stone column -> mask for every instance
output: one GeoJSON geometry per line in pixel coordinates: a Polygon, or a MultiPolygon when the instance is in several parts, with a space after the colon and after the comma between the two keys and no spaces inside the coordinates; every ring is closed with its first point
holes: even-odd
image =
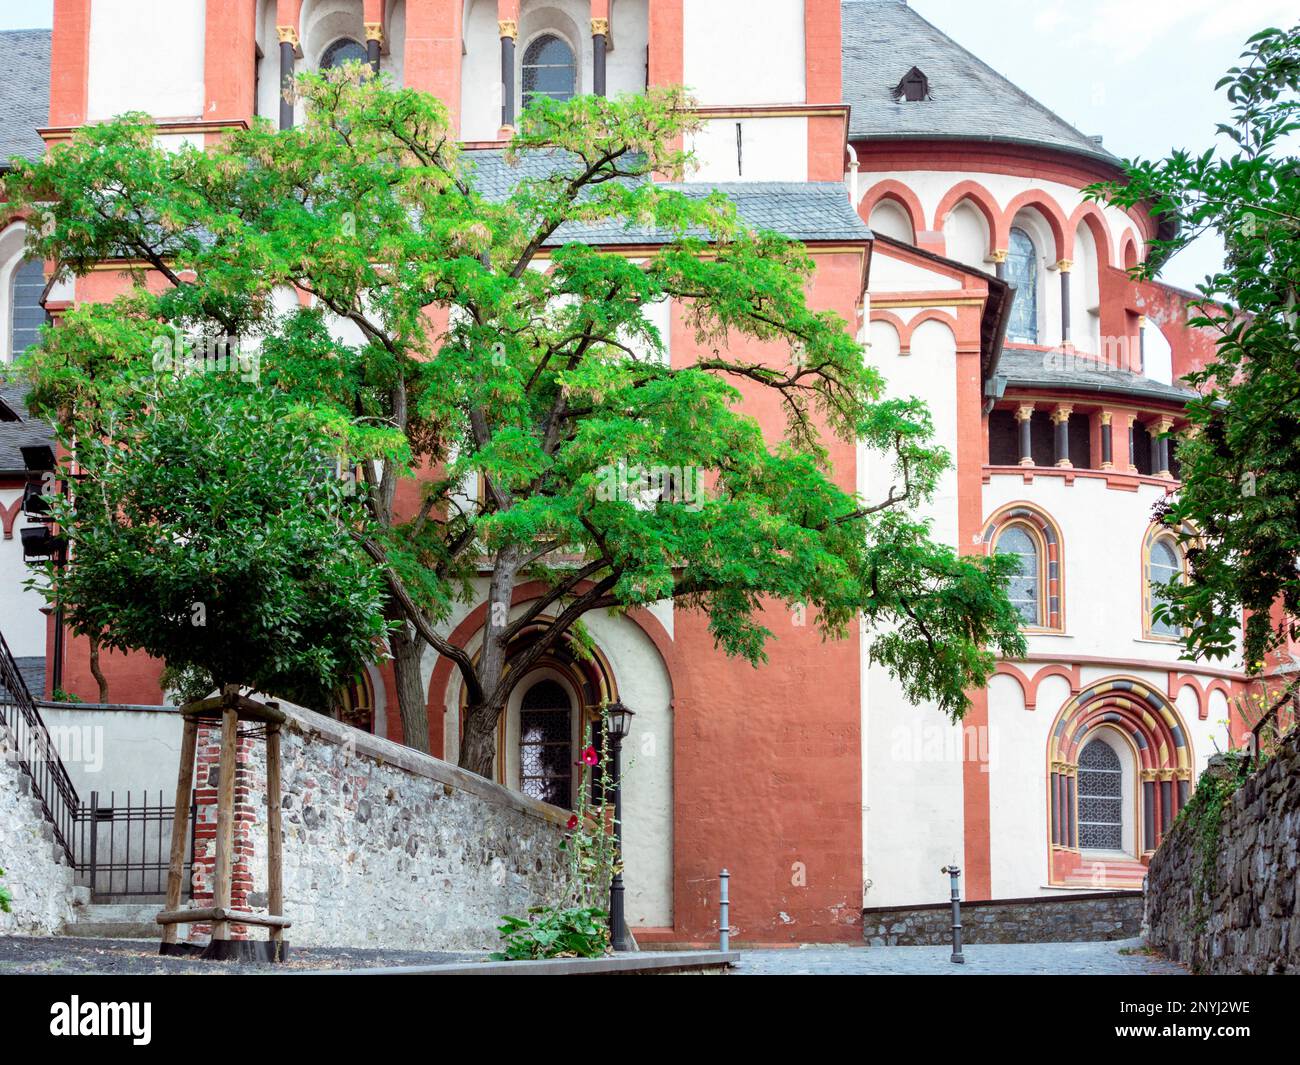
{"type": "Polygon", "coordinates": [[[992,252],[991,257],[995,267],[995,276],[1001,280],[1005,280],[1006,270],[1006,262],[1008,254],[1007,250],[1001,249],[997,249],[992,252]]]}
{"type": "Polygon", "coordinates": [[[1143,815],[1143,836],[1140,851],[1153,851],[1157,845],[1155,779],[1155,770],[1145,769],[1141,773],[1142,805],[1143,815]]]}
{"type": "Polygon", "coordinates": [[[1137,320],[1138,328],[1138,350],[1140,365],[1136,367],[1130,367],[1132,372],[1139,373],[1145,372],[1145,327],[1147,319],[1145,315],[1139,315],[1137,320]]]}
{"type": "Polygon", "coordinates": [[[1032,466],[1034,462],[1032,455],[1032,445],[1031,422],[1034,409],[1033,404],[1021,404],[1016,410],[1016,418],[1019,428],[1019,466],[1032,466]]]}
{"type": "Polygon", "coordinates": [[[295,88],[294,81],[295,61],[300,47],[297,29],[292,26],[277,26],[280,60],[280,83],[279,128],[283,130],[292,128],[294,121],[294,98],[295,88]]]}
{"type": "Polygon", "coordinates": [[[1112,422],[1113,412],[1106,410],[1100,413],[1101,469],[1108,470],[1113,468],[1113,443],[1112,422]]]}
{"type": "Polygon", "coordinates": [[[1069,344],[1071,340],[1071,312],[1070,275],[1073,264],[1071,260],[1061,259],[1057,265],[1060,274],[1061,286],[1061,306],[1062,316],[1061,333],[1062,345],[1069,344]]]}
{"type": "Polygon", "coordinates": [[[607,96],[607,79],[606,72],[608,39],[609,33],[609,18],[591,18],[591,29],[593,45],[593,94],[600,96],[607,96]]]}
{"type": "Polygon", "coordinates": [[[367,53],[367,59],[374,75],[378,75],[380,71],[380,65],[381,47],[384,39],[382,23],[368,23],[364,25],[367,53]]]}
{"type": "Polygon", "coordinates": [[[1170,440],[1167,434],[1172,426],[1173,422],[1172,418],[1166,416],[1159,419],[1153,427],[1153,445],[1155,449],[1155,454],[1153,458],[1153,467],[1156,477],[1171,478],[1172,474],[1170,470],[1170,440]]]}
{"type": "Polygon", "coordinates": [[[515,20],[499,20],[499,30],[501,49],[502,122],[501,131],[502,138],[506,139],[513,133],[516,115],[515,54],[518,26],[515,20]]]}
{"type": "Polygon", "coordinates": [[[1051,417],[1055,427],[1055,463],[1056,467],[1070,468],[1073,464],[1070,458],[1069,449],[1069,420],[1072,413],[1072,406],[1065,404],[1059,404],[1054,410],[1051,417]]]}

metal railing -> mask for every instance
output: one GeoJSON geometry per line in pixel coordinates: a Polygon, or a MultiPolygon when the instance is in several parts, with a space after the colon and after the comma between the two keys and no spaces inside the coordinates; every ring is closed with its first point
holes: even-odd
{"type": "Polygon", "coordinates": [[[13,656],[0,632],[0,721],[5,727],[12,750],[2,756],[13,758],[30,781],[33,797],[39,801],[44,815],[52,826],[55,840],[65,853],[70,864],[76,865],[75,832],[80,804],[77,793],[13,656]]]}
{"type": "MultiPolygon", "coordinates": [[[[77,817],[77,869],[82,883],[89,887],[93,901],[144,896],[163,898],[166,892],[175,801],[165,799],[162,790],[155,794],[126,792],[124,800],[117,792],[109,792],[106,804],[98,792],[91,792],[89,801],[79,809],[77,817]]],[[[195,802],[192,797],[189,831],[182,883],[188,888],[193,855],[195,802]]]]}

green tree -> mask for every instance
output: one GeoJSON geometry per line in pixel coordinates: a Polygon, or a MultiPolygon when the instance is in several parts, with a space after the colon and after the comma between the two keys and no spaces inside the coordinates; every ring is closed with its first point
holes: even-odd
{"type": "Polygon", "coordinates": [[[339,681],[379,655],[385,633],[383,581],[352,535],[366,523],[365,510],[336,472],[333,441],[281,394],[243,381],[198,373],[175,376],[164,372],[121,389],[104,433],[78,442],[72,492],[52,499],[52,512],[73,546],[71,566],[46,565],[36,579],[61,606],[71,629],[119,651],[143,650],[166,663],[170,673],[187,678],[191,698],[231,683],[326,709],[339,681]]]}
{"type": "Polygon", "coordinates": [[[458,669],[469,700],[460,764],[486,775],[492,770],[497,722],[512,688],[564,633],[583,640],[582,616],[670,599],[707,613],[717,645],[758,665],[764,656],[763,603],[806,604],[827,639],[842,635],[864,614],[873,629],[872,653],[897,673],[913,699],[932,699],[956,717],[966,710],[965,689],[985,683],[996,654],[1024,651],[997,560],[962,558],[934,541],[918,511],[948,463],[920,401],[884,399],[882,381],[838,315],[810,310],[804,295],[814,264],[803,245],[746,224],[724,196],[687,196],[649,178],[680,174],[689,159],[676,147],[695,121],[680,89],[612,99],[541,100],[525,112],[504,159],[460,152],[443,104],[415,90],[394,90],[355,67],[302,79],[307,121],[281,133],[260,122],[205,150],[160,151],[141,115],[85,128],[42,161],[17,165],[7,185],[16,203],[46,213],[31,250],[77,275],[112,257],[138,270],[131,296],[70,317],[34,359],[37,403],[76,419],[111,402],[112,382],[139,352],[116,335],[158,321],[185,332],[260,338],[261,377],[331,428],[359,473],[370,521],[359,542],[387,584],[390,637],[406,743],[428,749],[421,657],[426,643],[458,669]],[[833,482],[826,440],[859,441],[892,460],[897,482],[884,500],[862,500],[833,482]],[[669,298],[681,307],[705,355],[669,366],[649,308],[669,298]],[[778,397],[787,419],[783,437],[770,442],[740,406],[740,385],[778,397]],[[476,654],[446,638],[456,603],[486,600],[490,609],[476,654]],[[586,226],[654,230],[638,258],[603,251],[581,238],[586,226]],[[656,492],[621,491],[619,470],[679,472],[656,492]],[[526,580],[547,590],[512,613],[513,592],[526,580]],[[552,618],[540,637],[524,644],[518,637],[543,616],[552,618]],[[308,294],[311,306],[274,293],[308,294]],[[144,290],[146,270],[165,282],[144,290]]]}
{"type": "Polygon", "coordinates": [[[1197,156],[1179,150],[1164,160],[1131,162],[1124,182],[1098,187],[1097,194],[1125,207],[1144,203],[1182,225],[1174,238],[1157,243],[1144,276],[1207,230],[1217,233],[1226,247],[1225,267],[1202,282],[1192,324],[1216,331],[1215,359],[1187,379],[1205,394],[1187,410],[1194,431],[1178,447],[1184,487],[1161,515],[1184,539],[1190,563],[1190,581],[1169,588],[1166,616],[1189,629],[1189,649],[1218,658],[1231,652],[1240,618],[1246,610],[1244,650],[1249,669],[1259,669],[1267,653],[1296,632],[1300,606],[1300,349],[1297,296],[1300,291],[1300,165],[1295,156],[1295,135],[1300,129],[1300,27],[1266,30],[1252,36],[1241,60],[1219,83],[1232,107],[1232,121],[1218,125],[1222,146],[1197,156]],[[1286,620],[1274,625],[1273,608],[1281,603],[1286,620]]]}

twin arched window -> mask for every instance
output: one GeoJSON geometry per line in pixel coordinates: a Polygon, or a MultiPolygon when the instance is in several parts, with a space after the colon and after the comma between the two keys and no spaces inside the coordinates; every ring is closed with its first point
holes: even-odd
{"type": "Polygon", "coordinates": [[[1025,343],[1038,343],[1038,255],[1033,241],[1026,231],[1015,226],[1010,232],[1005,279],[1017,289],[1011,311],[1007,333],[1008,339],[1025,343]]]}
{"type": "Polygon", "coordinates": [[[522,70],[523,104],[526,109],[538,97],[547,97],[559,101],[567,101],[576,94],[576,64],[573,50],[564,40],[554,34],[546,34],[535,39],[528,46],[523,57],[522,70]]]}

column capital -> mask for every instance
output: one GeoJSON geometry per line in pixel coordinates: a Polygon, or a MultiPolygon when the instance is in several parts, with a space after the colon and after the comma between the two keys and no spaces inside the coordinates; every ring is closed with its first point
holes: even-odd
{"type": "Polygon", "coordinates": [[[1137,323],[1140,330],[1145,327],[1147,323],[1147,316],[1144,314],[1139,314],[1137,317],[1137,323]]]}
{"type": "Polygon", "coordinates": [[[293,26],[277,26],[276,30],[278,41],[282,44],[288,43],[293,45],[296,51],[300,46],[300,42],[297,28],[293,26]]]}
{"type": "Polygon", "coordinates": [[[1002,264],[1006,262],[1008,255],[1008,251],[1005,249],[996,249],[991,252],[990,259],[996,264],[1002,264]]]}
{"type": "Polygon", "coordinates": [[[1153,428],[1156,433],[1167,433],[1172,426],[1174,421],[1173,416],[1163,415],[1153,423],[1153,428]]]}
{"type": "Polygon", "coordinates": [[[384,33],[382,23],[374,22],[375,23],[368,22],[364,24],[364,36],[367,41],[373,40],[382,43],[384,40],[384,33]]]}
{"type": "Polygon", "coordinates": [[[1100,425],[1108,427],[1112,424],[1113,412],[1109,410],[1104,410],[1100,412],[1100,425]]]}
{"type": "Polygon", "coordinates": [[[1030,420],[1035,408],[1033,403],[1022,403],[1017,408],[1015,414],[1016,420],[1022,422],[1030,420]]]}
{"type": "Polygon", "coordinates": [[[1072,260],[1066,259],[1060,259],[1056,265],[1058,270],[1063,273],[1069,273],[1074,265],[1072,260]]]}
{"type": "Polygon", "coordinates": [[[591,18],[590,23],[592,36],[603,36],[608,37],[609,33],[609,18],[591,18]]]}
{"type": "Polygon", "coordinates": [[[1073,412],[1073,407],[1069,404],[1058,404],[1052,411],[1051,418],[1054,424],[1060,424],[1067,421],[1073,412]]]}
{"type": "Polygon", "coordinates": [[[516,20],[510,19],[503,19],[498,22],[499,37],[517,40],[518,36],[518,24],[516,20]]]}

